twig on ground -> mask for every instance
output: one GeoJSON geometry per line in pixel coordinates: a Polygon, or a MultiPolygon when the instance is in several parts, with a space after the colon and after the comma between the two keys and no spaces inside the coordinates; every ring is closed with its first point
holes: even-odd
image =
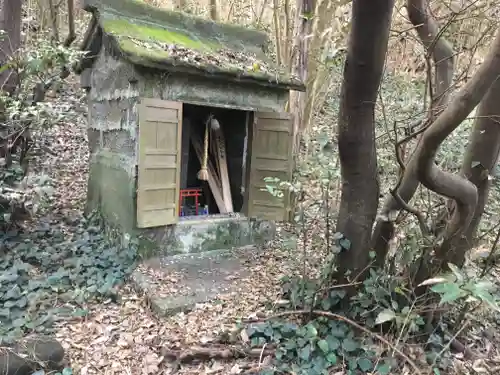
{"type": "Polygon", "coordinates": [[[456,339],[465,328],[470,324],[470,320],[467,320],[451,339],[449,341],[438,354],[435,358],[429,371],[429,375],[433,374],[432,373],[432,368],[436,365],[437,361],[441,358],[444,352],[449,349],[452,344],[458,342],[456,339]]]}
{"type": "Polygon", "coordinates": [[[162,347],[160,352],[162,356],[169,360],[180,364],[184,363],[188,363],[196,361],[207,361],[216,359],[223,360],[246,358],[253,358],[258,359],[268,355],[274,355],[274,348],[261,349],[257,348],[249,349],[245,348],[227,347],[223,347],[215,347],[211,348],[201,347],[195,347],[184,350],[180,349],[170,349],[162,347]]]}
{"type": "Polygon", "coordinates": [[[259,367],[261,366],[262,362],[263,355],[266,347],[267,343],[265,343],[262,348],[259,358],[259,367]]]}

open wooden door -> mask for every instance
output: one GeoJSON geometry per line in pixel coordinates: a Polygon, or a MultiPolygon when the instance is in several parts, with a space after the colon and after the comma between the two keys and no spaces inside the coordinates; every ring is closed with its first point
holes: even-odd
{"type": "Polygon", "coordinates": [[[162,226],[177,223],[179,214],[179,201],[181,154],[182,103],[156,99],[142,98],[139,107],[139,144],[137,194],[137,227],[144,228],[162,226]]]}
{"type": "Polygon", "coordinates": [[[293,166],[293,116],[289,113],[278,113],[271,112],[267,113],[257,112],[254,116],[254,121],[251,152],[250,174],[248,183],[249,187],[248,202],[248,217],[257,218],[274,221],[286,221],[290,219],[291,203],[289,192],[283,198],[275,197],[266,190],[265,177],[276,177],[283,181],[291,181],[293,166]]]}

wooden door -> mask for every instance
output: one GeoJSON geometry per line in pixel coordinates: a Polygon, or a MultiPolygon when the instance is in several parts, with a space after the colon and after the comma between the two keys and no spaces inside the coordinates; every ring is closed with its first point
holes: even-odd
{"type": "Polygon", "coordinates": [[[155,99],[143,98],[139,106],[139,142],[137,196],[137,227],[144,228],[162,226],[177,223],[179,214],[179,201],[181,154],[182,103],[155,99]]]}
{"type": "Polygon", "coordinates": [[[289,113],[278,113],[272,112],[266,113],[258,112],[254,114],[253,134],[252,138],[248,204],[248,216],[273,221],[288,221],[290,217],[291,205],[289,192],[285,191],[284,198],[276,197],[267,191],[264,179],[268,177],[278,178],[282,181],[291,181],[293,166],[293,116],[289,113]]]}

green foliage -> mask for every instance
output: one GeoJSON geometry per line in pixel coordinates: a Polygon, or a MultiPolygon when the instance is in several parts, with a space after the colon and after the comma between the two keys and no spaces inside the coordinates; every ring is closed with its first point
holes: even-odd
{"type": "Polygon", "coordinates": [[[38,149],[38,141],[43,135],[44,129],[65,118],[70,115],[70,111],[63,111],[49,102],[40,102],[35,92],[44,92],[52,86],[59,84],[61,71],[67,68],[81,56],[81,52],[54,45],[41,39],[34,47],[24,48],[11,56],[3,68],[9,68],[17,72],[18,84],[14,92],[8,93],[0,91],[0,151],[0,214],[0,229],[5,229],[15,222],[25,219],[35,212],[41,202],[51,191],[50,183],[45,176],[25,177],[31,151],[38,149]]]}
{"type": "MultiPolygon", "coordinates": [[[[397,241],[392,245],[383,270],[370,269],[369,275],[357,289],[357,294],[346,302],[344,290],[336,287],[332,277],[335,270],[335,259],[338,253],[350,249],[349,241],[339,234],[332,234],[338,212],[338,201],[333,200],[340,185],[340,171],[336,147],[334,120],[328,119],[324,125],[319,118],[307,143],[307,156],[299,158],[292,182],[285,182],[272,178],[265,179],[266,191],[277,197],[282,197],[285,190],[290,189],[297,196],[296,225],[289,230],[293,235],[288,236],[285,246],[303,238],[302,258],[304,273],[299,277],[284,278],[284,294],[287,304],[279,303],[282,307],[292,310],[332,310],[375,331],[381,330],[385,333],[395,333],[399,343],[418,340],[425,336],[427,360],[437,374],[446,369],[452,357],[448,350],[453,329],[450,325],[456,312],[465,305],[476,306],[485,304],[497,310],[497,296],[491,284],[451,267],[452,273],[435,284],[431,289],[441,297],[441,303],[453,307],[437,322],[437,330],[430,337],[423,320],[432,307],[426,305],[428,298],[416,298],[410,277],[414,270],[409,267],[422,257],[422,250],[431,248],[432,238],[424,238],[414,216],[405,214],[399,216],[396,235],[397,241]],[[309,270],[311,254],[319,254],[321,267],[309,270]]],[[[295,336],[285,338],[280,330],[272,326],[272,334],[259,334],[253,331],[253,345],[272,344],[283,349],[275,359],[275,369],[268,373],[319,373],[329,367],[320,364],[313,370],[315,361],[324,364],[328,362],[327,356],[336,357],[337,364],[345,364],[350,371],[373,372],[369,364],[380,363],[379,355],[370,355],[370,340],[356,335],[348,324],[338,322],[351,336],[354,343],[339,338],[332,351],[327,338],[331,333],[326,321],[312,314],[303,316],[297,325],[295,336]],[[318,333],[313,339],[302,337],[298,330],[312,324],[318,333]]],[[[377,108],[376,123],[377,159],[381,177],[382,193],[387,196],[389,187],[395,186],[399,168],[395,160],[394,143],[407,135],[409,125],[415,127],[427,114],[422,106],[425,82],[416,80],[411,82],[387,74],[383,82],[383,98],[377,108]]],[[[467,120],[441,145],[436,159],[442,169],[455,172],[460,169],[473,120],[467,120]]],[[[412,202],[430,222],[442,209],[446,199],[421,188],[412,202]]],[[[499,221],[497,217],[500,187],[495,177],[488,211],[485,215],[488,230],[499,221]]],[[[378,373],[392,373],[397,363],[391,358],[382,358],[383,363],[378,373]]],[[[338,104],[332,96],[323,111],[336,112],[338,104]]],[[[407,153],[415,146],[416,139],[408,143],[407,153]]],[[[271,330],[268,326],[278,322],[268,322],[267,333],[271,330]]],[[[295,259],[301,258],[295,253],[295,259]]]]}
{"type": "Polygon", "coordinates": [[[23,171],[18,162],[13,162],[9,167],[4,168],[0,168],[0,227],[5,229],[20,219],[28,217],[36,213],[40,207],[53,192],[53,184],[51,179],[45,175],[31,175],[24,177],[23,171]]]}
{"type": "Polygon", "coordinates": [[[359,289],[357,294],[351,300],[351,308],[352,316],[363,320],[368,327],[374,328],[383,324],[392,323],[398,331],[404,330],[404,334],[416,333],[420,331],[424,325],[424,321],[421,315],[416,313],[412,300],[411,291],[406,287],[404,279],[392,276],[381,270],[370,269],[370,276],[363,283],[363,287],[359,289]]]}
{"type": "Polygon", "coordinates": [[[3,339],[13,338],[28,332],[47,332],[54,321],[66,317],[85,316],[88,312],[80,307],[76,308],[68,303],[73,302],[79,305],[90,299],[98,297],[116,299],[115,287],[132,271],[136,259],[137,247],[133,244],[126,248],[116,246],[106,240],[100,227],[94,223],[82,219],[71,236],[59,223],[45,223],[28,234],[5,234],[2,239],[4,251],[0,264],[0,334],[3,339]]]}
{"type": "Polygon", "coordinates": [[[497,291],[498,287],[493,283],[482,278],[478,278],[476,275],[470,276],[459,268],[452,264],[448,264],[451,272],[441,277],[436,277],[425,281],[423,285],[432,285],[431,290],[440,296],[440,304],[458,303],[463,302],[475,305],[484,304],[498,312],[500,309],[498,302],[497,291]]]}
{"type": "MultiPolygon", "coordinates": [[[[266,370],[265,374],[285,374],[289,373],[302,374],[328,374],[329,368],[345,364],[347,373],[351,375],[363,373],[388,374],[397,364],[394,358],[381,356],[376,350],[377,346],[370,337],[361,337],[347,322],[318,317],[314,314],[299,314],[304,318],[297,322],[278,320],[272,320],[247,326],[246,331],[251,347],[261,347],[265,345],[273,345],[276,349],[274,368],[266,370]]],[[[308,280],[298,277],[286,277],[282,279],[284,295],[288,304],[280,304],[283,308],[308,311],[340,309],[347,292],[341,288],[325,288],[323,277],[329,278],[328,272],[323,272],[319,280],[308,280]]],[[[381,283],[379,274],[373,273],[357,297],[351,300],[350,309],[344,311],[345,317],[351,319],[359,317],[366,323],[371,319],[371,326],[376,326],[375,318],[377,314],[382,315],[390,306],[391,293],[386,293],[380,290],[388,286],[381,283]],[[371,304],[362,304],[372,298],[371,304]],[[376,295],[379,300],[372,300],[376,295]],[[370,316],[365,315],[370,310],[370,316]]],[[[397,313],[393,312],[392,320],[404,315],[400,308],[397,313]]],[[[338,248],[343,239],[342,235],[336,235],[338,248]]]]}
{"type": "Polygon", "coordinates": [[[266,344],[276,345],[276,368],[265,370],[264,374],[277,374],[294,373],[298,375],[327,375],[330,368],[338,365],[344,361],[348,364],[346,373],[351,374],[373,372],[381,375],[388,374],[392,366],[392,360],[378,361],[376,354],[373,350],[368,349],[369,342],[363,343],[356,338],[354,332],[347,324],[318,317],[303,324],[299,324],[282,321],[270,321],[251,325],[246,329],[252,347],[260,347],[266,344]]]}

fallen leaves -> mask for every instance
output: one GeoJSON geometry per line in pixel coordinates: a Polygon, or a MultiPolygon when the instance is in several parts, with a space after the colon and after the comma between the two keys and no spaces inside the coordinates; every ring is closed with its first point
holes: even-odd
{"type": "MultiPolygon", "coordinates": [[[[172,374],[173,368],[160,352],[162,347],[180,350],[196,345],[210,345],[222,331],[233,329],[235,322],[242,317],[262,316],[266,314],[265,302],[278,299],[279,291],[279,278],[289,272],[290,265],[285,254],[278,249],[270,248],[255,265],[248,265],[248,276],[240,279],[236,290],[218,296],[217,300],[196,305],[193,311],[186,314],[180,313],[166,319],[160,319],[153,315],[143,297],[126,285],[117,291],[121,297],[119,303],[91,303],[80,305],[78,309],[87,310],[88,314],[56,322],[56,335],[68,353],[75,373],[83,375],[106,374],[172,374]]],[[[73,123],[53,128],[49,135],[56,156],[48,156],[38,163],[39,168],[46,169],[57,182],[53,208],[49,213],[58,224],[63,226],[67,238],[73,237],[74,224],[83,209],[86,195],[88,148],[86,141],[85,114],[83,110],[73,123]]],[[[230,362],[214,361],[208,364],[187,364],[179,367],[177,374],[239,374],[249,367],[245,358],[230,362]]],[[[155,274],[153,268],[147,270],[165,286],[166,292],[182,290],[182,276],[177,274],[155,274]]],[[[59,100],[62,106],[66,99],[73,107],[82,106],[78,92],[69,92],[59,100]]]]}
{"type": "MultiPolygon", "coordinates": [[[[209,70],[214,68],[232,72],[235,71],[265,74],[276,79],[279,78],[280,73],[285,74],[278,67],[265,61],[254,54],[243,51],[238,51],[225,48],[221,48],[216,51],[208,50],[206,51],[187,48],[181,45],[170,44],[155,40],[149,40],[147,41],[130,37],[125,37],[137,46],[149,50],[159,50],[166,52],[169,60],[178,61],[203,69],[209,70]]],[[[298,82],[298,78],[294,78],[298,82]]]]}
{"type": "MultiPolygon", "coordinates": [[[[269,314],[269,309],[286,304],[280,295],[280,277],[300,273],[303,267],[302,258],[306,258],[306,265],[309,272],[314,273],[324,258],[323,249],[318,249],[310,242],[305,243],[307,249],[301,248],[291,255],[278,240],[263,253],[258,262],[248,263],[248,275],[237,280],[237,289],[219,295],[214,301],[197,304],[190,313],[180,313],[165,319],[161,319],[153,315],[143,297],[126,285],[118,291],[121,298],[118,303],[89,303],[76,306],[89,313],[56,322],[56,335],[68,353],[75,374],[87,375],[158,374],[172,374],[175,369],[179,375],[232,374],[246,374],[250,371],[269,364],[271,353],[261,349],[258,354],[252,352],[253,359],[239,358],[212,359],[205,363],[186,363],[176,367],[177,358],[191,348],[200,347],[211,347],[221,332],[234,331],[237,322],[260,319],[269,314]],[[162,353],[162,348],[167,348],[177,356],[172,359],[162,353]]],[[[54,153],[45,156],[38,164],[39,168],[48,171],[57,182],[55,196],[52,202],[53,209],[49,213],[53,218],[54,222],[63,226],[66,238],[74,237],[74,225],[84,206],[88,173],[88,147],[86,141],[86,118],[84,109],[75,118],[75,122],[57,126],[48,132],[54,153]]],[[[488,359],[475,362],[472,366],[479,372],[495,368],[494,358],[500,358],[498,351],[498,337],[484,338],[478,334],[478,338],[470,341],[468,345],[487,350],[488,359]]],[[[182,288],[182,276],[174,273],[158,275],[151,267],[148,271],[165,285],[166,292],[179,292],[182,288]]],[[[83,106],[79,91],[67,92],[58,101],[59,105],[66,105],[72,108],[83,106]]],[[[472,370],[468,363],[458,356],[453,363],[464,374],[472,370]]],[[[238,330],[238,338],[244,343],[249,340],[246,330],[238,330]]],[[[415,347],[413,358],[421,358],[425,355],[420,347],[415,347]]],[[[316,229],[319,233],[324,232],[323,223],[319,222],[316,229]]],[[[286,230],[280,229],[279,233],[286,237],[286,230]]],[[[401,373],[412,373],[409,369],[403,369],[401,373]]],[[[489,326],[489,331],[494,331],[493,326],[489,326]]],[[[336,373],[342,375],[343,371],[336,373]]]]}

